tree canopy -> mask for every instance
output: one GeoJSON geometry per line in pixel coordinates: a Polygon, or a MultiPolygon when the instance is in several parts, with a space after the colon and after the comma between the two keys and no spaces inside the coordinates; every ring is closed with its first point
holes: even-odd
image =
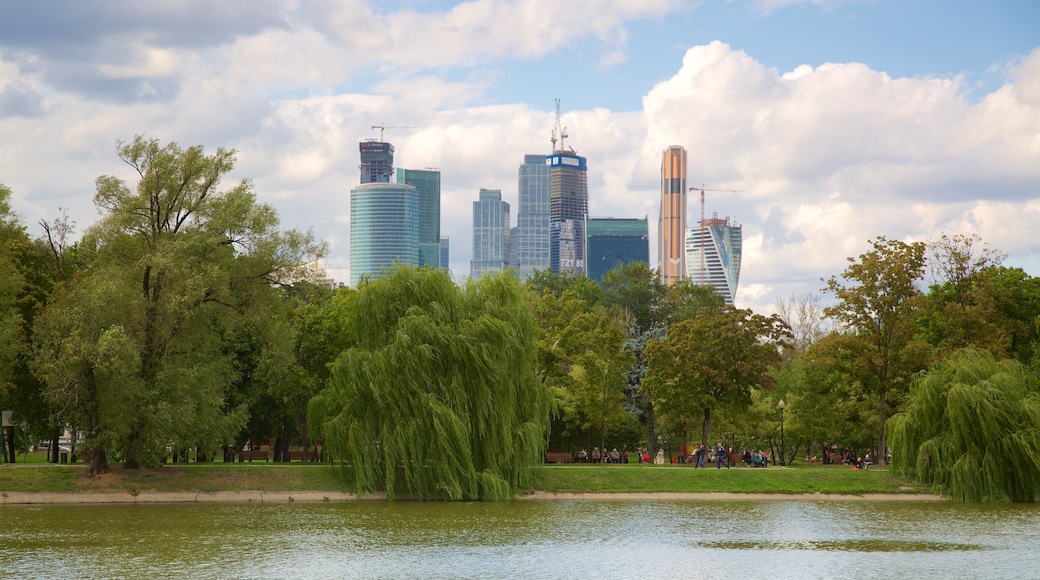
{"type": "Polygon", "coordinates": [[[906,412],[895,416],[889,421],[892,438],[893,468],[900,473],[930,485],[960,501],[999,501],[1034,502],[1040,494],[1040,380],[1017,361],[1009,360],[998,361],[988,352],[975,349],[965,349],[936,364],[914,382],[906,412]]]}
{"type": "Polygon", "coordinates": [[[328,387],[310,402],[311,421],[322,430],[329,452],[338,459],[359,493],[382,489],[393,499],[400,489],[423,498],[431,497],[455,500],[506,499],[530,484],[530,466],[543,458],[549,411],[549,393],[535,375],[535,345],[537,329],[529,300],[522,285],[510,274],[486,276],[459,289],[447,271],[398,267],[384,277],[360,286],[340,313],[350,331],[350,347],[335,360],[328,387]]]}

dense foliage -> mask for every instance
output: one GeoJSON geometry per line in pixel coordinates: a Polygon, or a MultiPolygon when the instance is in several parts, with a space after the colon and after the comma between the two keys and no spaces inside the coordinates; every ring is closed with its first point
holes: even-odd
{"type": "Polygon", "coordinates": [[[350,332],[349,347],[335,360],[328,387],[310,402],[311,419],[324,435],[329,451],[339,460],[359,492],[383,489],[391,498],[401,491],[423,498],[466,499],[506,499],[530,484],[530,466],[542,460],[549,407],[548,393],[535,374],[536,322],[522,285],[510,274],[486,277],[459,288],[445,271],[399,267],[384,277],[361,286],[340,314],[350,332]]]}
{"type": "Polygon", "coordinates": [[[960,501],[1000,501],[1033,502],[1040,496],[1040,380],[1019,363],[1012,360],[997,361],[989,352],[967,349],[953,353],[944,361],[935,365],[915,381],[906,412],[890,419],[894,467],[900,473],[932,486],[960,501]]]}

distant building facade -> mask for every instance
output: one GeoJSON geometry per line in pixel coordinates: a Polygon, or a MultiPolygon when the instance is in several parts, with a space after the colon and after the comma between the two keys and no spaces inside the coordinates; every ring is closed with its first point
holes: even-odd
{"type": "Polygon", "coordinates": [[[546,164],[547,155],[528,154],[518,169],[517,234],[512,245],[514,260],[520,279],[527,279],[537,270],[544,270],[550,268],[550,228],[549,224],[550,204],[550,167],[546,164]]]}
{"type": "Polygon", "coordinates": [[[555,273],[586,274],[586,254],[585,225],[588,215],[588,206],[589,200],[586,159],[570,151],[558,150],[546,158],[546,163],[549,167],[550,187],[549,239],[550,259],[550,266],[555,273]]]}
{"type": "Polygon", "coordinates": [[[663,284],[671,285],[677,280],[687,277],[688,269],[686,258],[687,200],[687,151],[681,146],[673,145],[663,151],[661,173],[661,201],[658,231],[658,267],[663,284]]]}
{"type": "Polygon", "coordinates": [[[360,183],[391,183],[393,175],[394,148],[391,143],[370,140],[361,142],[359,146],[361,163],[359,167],[361,178],[360,183]]]}
{"type": "Polygon", "coordinates": [[[686,255],[689,279],[698,285],[710,285],[723,297],[727,305],[733,305],[739,280],[742,250],[742,227],[733,222],[728,218],[718,218],[716,213],[712,218],[705,219],[699,227],[688,229],[686,233],[686,255]]]}
{"type": "Polygon", "coordinates": [[[476,280],[489,273],[502,271],[509,267],[510,253],[510,205],[502,200],[501,190],[480,189],[478,201],[473,202],[473,246],[470,277],[476,280]]]}
{"type": "Polygon", "coordinates": [[[636,262],[649,263],[648,218],[639,219],[619,218],[593,218],[587,220],[587,276],[593,280],[601,281],[607,272],[621,265],[636,262]]]}
{"type": "Polygon", "coordinates": [[[436,268],[441,266],[440,229],[440,222],[441,174],[439,170],[431,169],[417,170],[398,168],[396,174],[398,183],[414,186],[418,195],[419,211],[419,257],[418,264],[436,268]]]}
{"type": "Polygon", "coordinates": [[[408,185],[380,182],[368,182],[355,187],[350,193],[350,286],[355,287],[364,275],[374,279],[380,276],[383,270],[397,262],[408,265],[419,265],[419,198],[414,187],[408,185]]]}

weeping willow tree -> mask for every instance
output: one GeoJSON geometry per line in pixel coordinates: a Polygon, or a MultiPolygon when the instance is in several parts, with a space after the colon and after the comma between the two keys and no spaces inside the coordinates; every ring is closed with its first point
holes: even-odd
{"type": "Polygon", "coordinates": [[[967,349],[958,351],[915,381],[907,411],[891,419],[893,466],[897,472],[933,487],[959,501],[998,501],[1033,502],[1040,494],[1040,383],[1024,366],[1013,360],[996,361],[989,352],[967,349]]]}
{"type": "Polygon", "coordinates": [[[536,323],[523,286],[510,275],[489,276],[459,288],[446,271],[398,267],[386,276],[360,287],[337,313],[348,330],[350,346],[335,360],[328,385],[309,405],[310,423],[324,435],[327,451],[340,462],[359,494],[382,489],[391,499],[400,491],[424,498],[459,500],[512,498],[516,490],[530,488],[530,466],[540,461],[545,449],[549,410],[548,392],[535,377],[536,323]]]}

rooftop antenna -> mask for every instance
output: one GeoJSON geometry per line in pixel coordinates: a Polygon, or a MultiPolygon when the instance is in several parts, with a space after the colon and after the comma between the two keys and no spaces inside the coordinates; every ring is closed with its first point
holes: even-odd
{"type": "Polygon", "coordinates": [[[566,128],[562,126],[560,115],[560,98],[555,98],[555,125],[552,134],[551,141],[553,145],[553,152],[564,151],[564,139],[569,136],[566,132],[566,128]],[[556,147],[557,140],[559,142],[560,146],[558,150],[556,147]]]}

